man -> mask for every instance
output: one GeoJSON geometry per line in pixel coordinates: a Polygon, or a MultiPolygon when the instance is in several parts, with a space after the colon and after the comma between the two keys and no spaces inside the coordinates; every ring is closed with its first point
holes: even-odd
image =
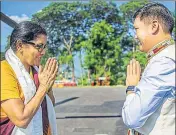
{"type": "Polygon", "coordinates": [[[139,62],[133,59],[128,66],[127,69],[126,85],[128,86],[126,90],[127,95],[126,100],[122,109],[122,115],[124,123],[130,128],[127,135],[175,135],[175,43],[171,36],[172,31],[174,26],[174,22],[173,18],[171,14],[167,8],[161,4],[157,3],[149,3],[137,11],[134,16],[134,27],[136,31],[136,37],[140,43],[140,50],[147,53],[148,63],[140,79],[141,70],[139,62]]]}

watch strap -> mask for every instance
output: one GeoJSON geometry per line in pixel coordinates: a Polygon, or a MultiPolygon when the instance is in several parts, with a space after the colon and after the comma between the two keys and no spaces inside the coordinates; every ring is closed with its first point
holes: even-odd
{"type": "Polygon", "coordinates": [[[126,90],[126,94],[128,91],[134,91],[135,90],[135,86],[128,86],[126,90]]]}

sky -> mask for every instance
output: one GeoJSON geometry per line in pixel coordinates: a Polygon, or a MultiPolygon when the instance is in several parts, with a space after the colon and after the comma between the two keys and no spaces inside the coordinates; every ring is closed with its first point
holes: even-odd
{"type": "MultiPolygon", "coordinates": [[[[51,1],[1,1],[1,12],[2,12],[18,23],[22,21],[29,20],[32,16],[34,14],[37,12],[38,12],[51,3],[51,1]]],[[[11,33],[13,29],[9,26],[1,21],[1,51],[4,51],[7,41],[7,35],[8,37],[11,33]]],[[[173,12],[175,11],[175,5],[174,1],[165,1],[161,0],[157,2],[159,2],[163,4],[169,9],[173,12]]],[[[117,3],[119,6],[127,1],[118,1],[117,3]]],[[[77,69],[76,73],[77,75],[77,72],[80,72],[80,69],[77,69]]],[[[79,65],[80,65],[79,61],[78,63],[75,63],[79,65]]],[[[75,61],[77,61],[76,59],[75,61]]]]}

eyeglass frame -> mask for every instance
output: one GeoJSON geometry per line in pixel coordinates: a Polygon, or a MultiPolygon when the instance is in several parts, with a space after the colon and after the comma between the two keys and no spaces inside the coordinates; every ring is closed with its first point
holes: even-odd
{"type": "Polygon", "coordinates": [[[43,45],[45,44],[36,44],[30,41],[22,41],[28,44],[30,44],[36,49],[40,52],[41,52],[45,49],[47,48],[47,44],[43,45]],[[41,49],[41,50],[40,51],[40,49],[41,49]]]}

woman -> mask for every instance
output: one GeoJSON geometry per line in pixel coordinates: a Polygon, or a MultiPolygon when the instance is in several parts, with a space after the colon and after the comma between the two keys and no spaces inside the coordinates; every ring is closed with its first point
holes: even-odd
{"type": "Polygon", "coordinates": [[[52,102],[54,103],[54,97],[51,88],[55,80],[56,75],[58,70],[57,61],[53,58],[49,58],[46,63],[44,67],[40,66],[40,62],[41,58],[45,53],[47,38],[47,34],[45,30],[39,25],[32,22],[27,21],[18,24],[18,25],[12,32],[10,40],[10,49],[8,49],[5,55],[6,60],[1,61],[1,106],[0,123],[1,125],[0,130],[0,134],[7,135],[57,135],[57,131],[55,114],[52,102]]]}

